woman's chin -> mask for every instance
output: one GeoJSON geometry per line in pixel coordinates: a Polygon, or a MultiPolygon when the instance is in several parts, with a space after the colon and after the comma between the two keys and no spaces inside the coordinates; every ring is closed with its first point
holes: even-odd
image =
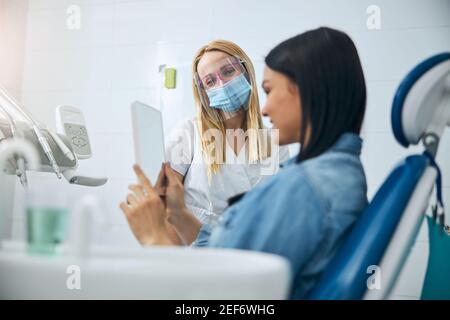
{"type": "Polygon", "coordinates": [[[279,137],[277,144],[281,146],[286,145],[292,144],[293,143],[297,143],[296,139],[293,139],[289,137],[285,137],[280,134],[279,137]]]}
{"type": "Polygon", "coordinates": [[[289,140],[284,139],[281,137],[279,137],[279,139],[277,143],[277,144],[281,146],[289,144],[290,142],[287,141],[289,140]]]}

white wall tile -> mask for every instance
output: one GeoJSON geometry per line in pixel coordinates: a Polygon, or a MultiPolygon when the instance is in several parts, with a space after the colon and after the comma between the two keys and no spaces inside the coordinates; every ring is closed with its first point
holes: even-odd
{"type": "Polygon", "coordinates": [[[359,1],[352,1],[350,5],[343,5],[343,1],[296,1],[290,0],[278,2],[250,0],[244,1],[233,0],[231,1],[217,1],[213,9],[213,15],[216,21],[226,18],[228,13],[233,12],[233,21],[245,21],[245,24],[237,23],[216,23],[212,26],[215,36],[219,35],[226,38],[234,39],[238,37],[264,36],[269,41],[276,39],[279,41],[312,28],[325,24],[332,25],[336,27],[349,26],[360,24],[365,27],[365,7],[361,5],[359,1]],[[361,12],[361,14],[354,15],[355,12],[361,12]],[[239,10],[232,10],[235,8],[239,8],[239,10]]]}
{"type": "Polygon", "coordinates": [[[110,89],[111,85],[112,65],[112,58],[111,49],[105,47],[93,48],[80,48],[72,49],[41,51],[27,51],[25,62],[25,68],[23,89],[28,92],[33,91],[70,91],[93,90],[103,90],[110,89]]]}
{"type": "Polygon", "coordinates": [[[151,44],[162,39],[162,31],[164,28],[164,18],[161,1],[134,1],[132,2],[118,3],[116,6],[116,16],[114,26],[114,42],[117,45],[132,44],[151,44]]]}
{"type": "Polygon", "coordinates": [[[106,168],[107,176],[112,179],[116,178],[121,179],[134,179],[135,175],[133,171],[132,167],[135,162],[132,134],[130,133],[112,133],[108,135],[108,141],[107,160],[105,164],[106,168]]]}
{"type": "Polygon", "coordinates": [[[394,81],[376,81],[374,82],[367,82],[367,101],[366,112],[363,126],[363,130],[367,132],[380,132],[391,133],[391,112],[392,102],[395,92],[398,87],[398,82],[394,81]]]}
{"type": "Polygon", "coordinates": [[[151,86],[155,86],[156,76],[158,73],[158,67],[156,59],[157,50],[155,45],[137,45],[135,46],[117,46],[112,53],[112,60],[109,66],[111,69],[113,78],[112,85],[113,89],[123,89],[148,88],[151,86]]]}
{"type": "Polygon", "coordinates": [[[239,7],[240,11],[233,13],[237,21],[247,21],[246,28],[237,23],[232,25],[222,24],[213,25],[214,34],[221,34],[235,38],[236,34],[245,36],[262,34],[270,38],[277,34],[282,39],[322,25],[330,26],[347,31],[363,31],[367,30],[366,22],[369,15],[366,11],[369,5],[376,5],[380,7],[381,13],[381,29],[386,30],[442,26],[449,26],[450,12],[448,1],[442,0],[429,1],[417,0],[412,1],[408,0],[393,1],[383,0],[374,2],[369,0],[343,0],[337,1],[321,0],[312,2],[303,0],[303,1],[288,0],[275,2],[263,2],[254,0],[240,1],[236,0],[216,1],[213,11],[214,17],[220,17],[232,7],[239,7]]]}
{"type": "Polygon", "coordinates": [[[207,39],[211,37],[210,26],[212,21],[212,17],[209,13],[212,2],[204,0],[196,0],[192,1],[142,1],[118,2],[116,8],[116,21],[114,29],[115,39],[115,43],[119,45],[128,44],[152,44],[159,41],[163,41],[178,42],[183,41],[194,42],[199,40],[199,38],[207,39]]]}
{"type": "Polygon", "coordinates": [[[74,106],[80,109],[83,113],[90,136],[93,134],[113,131],[114,126],[112,122],[104,121],[106,115],[110,115],[112,102],[112,95],[111,91],[94,90],[90,91],[25,91],[22,96],[22,102],[26,109],[39,121],[56,131],[56,122],[55,111],[57,106],[62,105],[74,106]]]}
{"type": "Polygon", "coordinates": [[[415,66],[423,60],[434,54],[450,50],[450,27],[443,28],[403,29],[356,32],[350,32],[360,55],[361,60],[367,81],[395,81],[399,83],[402,78],[415,66]]]}
{"type": "Polygon", "coordinates": [[[114,90],[112,94],[112,102],[110,106],[110,110],[108,112],[108,120],[110,124],[109,132],[120,133],[126,133],[131,134],[132,130],[131,109],[131,104],[136,100],[149,105],[157,107],[157,95],[156,88],[151,87],[143,89],[114,90]]]}
{"type": "Polygon", "coordinates": [[[398,29],[430,27],[450,26],[450,3],[446,0],[433,0],[429,1],[417,0],[397,0],[395,1],[383,0],[381,1],[365,1],[366,5],[375,4],[379,6],[381,10],[382,29],[398,29]]]}
{"type": "Polygon", "coordinates": [[[92,7],[92,6],[112,4],[116,2],[116,0],[30,0],[29,3],[29,9],[32,13],[34,11],[54,9],[65,9],[71,5],[76,5],[81,7],[88,6],[92,7]]]}
{"type": "Polygon", "coordinates": [[[195,42],[201,39],[211,38],[211,25],[215,25],[219,21],[214,19],[215,17],[211,14],[212,8],[215,4],[214,2],[206,0],[193,0],[189,1],[181,0],[172,0],[170,1],[162,1],[163,5],[162,19],[163,32],[163,36],[161,40],[165,41],[178,42],[182,41],[195,42]]]}
{"type": "Polygon", "coordinates": [[[109,5],[93,6],[88,6],[84,5],[80,7],[80,28],[73,29],[68,23],[74,17],[66,11],[68,5],[58,9],[30,11],[28,17],[28,23],[29,27],[27,33],[28,42],[27,50],[39,50],[76,48],[90,46],[105,46],[113,44],[113,26],[115,11],[115,3],[110,3],[109,5]]]}

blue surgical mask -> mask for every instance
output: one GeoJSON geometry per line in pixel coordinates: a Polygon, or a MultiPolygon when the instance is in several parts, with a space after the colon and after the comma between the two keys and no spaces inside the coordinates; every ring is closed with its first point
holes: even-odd
{"type": "Polygon", "coordinates": [[[249,99],[251,91],[251,87],[244,75],[245,74],[241,74],[224,85],[220,87],[208,90],[206,92],[208,96],[210,104],[210,107],[214,108],[219,109],[226,112],[234,112],[238,110],[242,107],[245,107],[249,99]]]}

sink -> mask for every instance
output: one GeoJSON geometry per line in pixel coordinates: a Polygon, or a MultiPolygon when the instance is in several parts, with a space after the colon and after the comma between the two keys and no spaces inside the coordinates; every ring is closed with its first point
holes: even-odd
{"type": "Polygon", "coordinates": [[[276,255],[240,250],[179,247],[120,248],[103,246],[94,246],[90,248],[89,256],[82,258],[75,258],[63,252],[54,256],[43,256],[29,255],[20,247],[12,249],[3,248],[0,252],[0,299],[284,299],[288,297],[291,276],[288,261],[276,255]],[[80,271],[80,289],[68,289],[66,283],[73,274],[68,267],[72,265],[78,266],[80,271]]]}

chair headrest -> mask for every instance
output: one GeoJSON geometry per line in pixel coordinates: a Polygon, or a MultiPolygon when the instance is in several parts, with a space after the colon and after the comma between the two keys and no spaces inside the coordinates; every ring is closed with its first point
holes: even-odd
{"type": "Polygon", "coordinates": [[[399,86],[393,100],[391,119],[393,132],[396,139],[402,146],[407,147],[411,144],[417,144],[427,134],[431,133],[435,135],[439,138],[446,126],[450,124],[450,52],[445,52],[433,56],[420,63],[408,73],[399,86]]]}

